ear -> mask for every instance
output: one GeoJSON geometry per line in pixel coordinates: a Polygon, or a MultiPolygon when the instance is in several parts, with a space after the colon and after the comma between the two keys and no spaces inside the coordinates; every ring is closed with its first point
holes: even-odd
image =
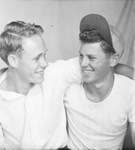
{"type": "Polygon", "coordinates": [[[112,55],[110,61],[110,66],[113,67],[117,65],[119,63],[120,57],[118,53],[116,53],[112,55]]]}
{"type": "Polygon", "coordinates": [[[13,67],[13,68],[17,68],[18,66],[18,57],[17,56],[13,54],[9,54],[8,59],[9,65],[13,67]]]}

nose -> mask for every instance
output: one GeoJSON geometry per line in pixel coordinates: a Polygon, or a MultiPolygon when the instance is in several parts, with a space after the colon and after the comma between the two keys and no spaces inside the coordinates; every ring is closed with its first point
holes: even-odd
{"type": "Polygon", "coordinates": [[[88,66],[89,62],[87,57],[83,57],[81,61],[81,66],[85,66],[83,67],[88,66]]]}
{"type": "Polygon", "coordinates": [[[42,57],[41,56],[40,62],[40,66],[44,68],[46,68],[48,65],[48,61],[47,63],[46,58],[42,57]]]}

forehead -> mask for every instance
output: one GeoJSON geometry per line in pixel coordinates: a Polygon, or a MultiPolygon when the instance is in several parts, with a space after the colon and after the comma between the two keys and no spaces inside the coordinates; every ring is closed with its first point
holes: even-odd
{"type": "Polygon", "coordinates": [[[101,46],[101,42],[97,42],[99,43],[91,43],[81,44],[81,47],[79,52],[85,54],[94,54],[92,55],[97,54],[95,55],[100,54],[104,54],[104,53],[101,46]]]}
{"type": "Polygon", "coordinates": [[[22,45],[24,53],[25,53],[32,55],[30,56],[35,55],[39,53],[46,53],[47,50],[44,39],[43,40],[42,36],[39,35],[35,35],[31,37],[27,37],[23,38],[22,43],[22,45]]]}

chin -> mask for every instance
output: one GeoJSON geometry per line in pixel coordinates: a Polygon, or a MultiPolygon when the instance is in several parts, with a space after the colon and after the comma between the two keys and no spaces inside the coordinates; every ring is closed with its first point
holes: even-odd
{"type": "Polygon", "coordinates": [[[83,80],[86,84],[87,83],[93,82],[93,79],[91,78],[83,78],[83,80]]]}
{"type": "Polygon", "coordinates": [[[35,82],[35,84],[41,84],[44,80],[44,78],[40,79],[37,79],[35,82]]]}

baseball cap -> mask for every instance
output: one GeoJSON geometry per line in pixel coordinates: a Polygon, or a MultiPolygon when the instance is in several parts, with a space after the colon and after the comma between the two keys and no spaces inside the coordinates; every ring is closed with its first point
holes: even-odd
{"type": "Polygon", "coordinates": [[[112,39],[110,31],[110,28],[108,23],[106,19],[102,16],[98,14],[90,14],[85,16],[84,16],[81,21],[80,24],[80,32],[83,32],[87,30],[94,29],[98,31],[105,40],[112,48],[113,51],[116,52],[113,46],[112,39]]]}
{"type": "Polygon", "coordinates": [[[117,54],[119,54],[120,58],[121,57],[124,51],[125,46],[124,39],[123,35],[122,34],[117,28],[112,25],[108,25],[110,26],[111,35],[112,37],[113,46],[117,54]]]}

